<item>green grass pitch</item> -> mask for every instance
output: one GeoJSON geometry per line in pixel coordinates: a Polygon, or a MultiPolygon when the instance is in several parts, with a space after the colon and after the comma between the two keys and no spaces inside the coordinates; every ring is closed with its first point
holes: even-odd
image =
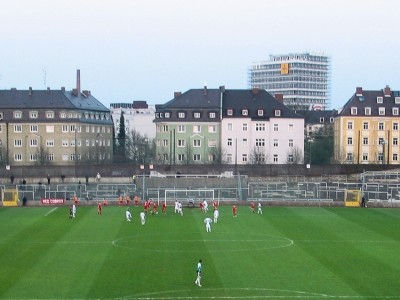
{"type": "Polygon", "coordinates": [[[38,207],[0,208],[0,299],[328,299],[400,299],[400,210],[394,209],[294,207],[263,207],[263,215],[253,214],[248,207],[238,207],[238,216],[233,219],[230,206],[221,206],[218,224],[212,224],[212,233],[205,232],[204,218],[213,212],[203,213],[196,209],[184,208],[184,216],[175,214],[172,207],[168,207],[166,215],[148,215],[144,227],[139,222],[140,207],[130,207],[133,217],[132,222],[125,221],[125,207],[104,207],[102,216],[98,215],[96,206],[78,207],[76,219],[68,219],[69,207],[38,207]],[[196,264],[200,257],[203,261],[202,288],[194,285],[196,264]]]}

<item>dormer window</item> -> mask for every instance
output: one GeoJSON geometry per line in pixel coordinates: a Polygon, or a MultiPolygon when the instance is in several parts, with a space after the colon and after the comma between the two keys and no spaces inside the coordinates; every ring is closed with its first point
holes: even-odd
{"type": "Polygon", "coordinates": [[[277,117],[281,116],[281,110],[275,110],[274,115],[277,117]]]}
{"type": "Polygon", "coordinates": [[[365,107],[365,115],[371,115],[371,108],[369,107],[365,107]]]}
{"type": "Polygon", "coordinates": [[[392,110],[392,114],[397,116],[398,114],[399,116],[399,108],[397,107],[393,107],[392,110]]]}
{"type": "Polygon", "coordinates": [[[67,116],[65,112],[61,112],[60,114],[60,118],[66,118],[66,116],[67,116]]]}
{"type": "Polygon", "coordinates": [[[377,97],[377,102],[378,104],[382,104],[383,102],[383,97],[377,97]]]}
{"type": "Polygon", "coordinates": [[[216,116],[215,112],[210,112],[209,114],[209,118],[213,118],[211,119],[216,118],[216,116]]]}
{"type": "Polygon", "coordinates": [[[170,113],[169,112],[165,112],[164,116],[166,117],[164,118],[170,118],[170,113]]]}
{"type": "Polygon", "coordinates": [[[15,111],[14,114],[14,118],[17,119],[21,119],[22,117],[22,112],[20,111],[15,111]]]}
{"type": "Polygon", "coordinates": [[[36,111],[30,111],[29,115],[30,117],[30,118],[34,119],[38,118],[38,112],[36,111]]]}
{"type": "Polygon", "coordinates": [[[385,107],[379,107],[379,115],[385,115],[385,107]]]}
{"type": "Polygon", "coordinates": [[[395,97],[395,104],[400,104],[400,97],[395,97]]]}
{"type": "Polygon", "coordinates": [[[199,119],[201,116],[200,112],[195,112],[194,114],[194,118],[199,119]]]}
{"type": "Polygon", "coordinates": [[[160,117],[159,113],[156,113],[155,115],[157,119],[160,117]]]}
{"type": "Polygon", "coordinates": [[[248,114],[248,110],[247,109],[243,109],[242,112],[242,113],[243,116],[247,116],[248,114]]]}
{"type": "Polygon", "coordinates": [[[233,114],[233,109],[228,109],[227,111],[227,115],[230,116],[234,115],[233,114]]]}
{"type": "Polygon", "coordinates": [[[178,118],[185,118],[185,113],[183,112],[179,112],[178,114],[178,118]]]}
{"type": "Polygon", "coordinates": [[[357,107],[352,107],[351,110],[351,115],[357,115],[357,107]]]}
{"type": "Polygon", "coordinates": [[[330,117],[330,123],[334,123],[334,117],[330,117]]]}
{"type": "Polygon", "coordinates": [[[257,112],[258,116],[263,116],[263,110],[261,109],[260,108],[257,112]]]}
{"type": "Polygon", "coordinates": [[[320,117],[320,123],[324,123],[324,117],[320,117]]]}

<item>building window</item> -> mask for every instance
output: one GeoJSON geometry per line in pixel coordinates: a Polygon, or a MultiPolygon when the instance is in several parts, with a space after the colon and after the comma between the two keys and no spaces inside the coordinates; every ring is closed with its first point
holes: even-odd
{"type": "Polygon", "coordinates": [[[232,154],[227,154],[227,161],[228,163],[232,163],[232,154]]]}
{"type": "Polygon", "coordinates": [[[201,147],[201,140],[196,139],[194,140],[193,141],[193,147],[201,147]]]}
{"type": "Polygon", "coordinates": [[[263,112],[265,112],[261,109],[260,108],[257,112],[258,116],[263,116],[264,115],[263,112]]]}
{"type": "Polygon", "coordinates": [[[377,97],[377,102],[378,104],[382,104],[383,102],[383,97],[377,97]]]}
{"type": "Polygon", "coordinates": [[[393,125],[393,130],[396,131],[398,130],[398,122],[394,122],[393,125]]]}
{"type": "Polygon", "coordinates": [[[22,154],[16,154],[18,153],[14,154],[14,161],[22,161],[22,154]]]}
{"type": "Polygon", "coordinates": [[[394,161],[398,161],[398,154],[396,153],[395,152],[392,156],[392,160],[394,161]]]}
{"type": "Polygon", "coordinates": [[[36,139],[30,139],[30,147],[37,147],[38,145],[38,140],[36,139]]]}
{"type": "Polygon", "coordinates": [[[278,139],[274,139],[273,141],[273,145],[274,147],[278,147],[278,139]]]}
{"type": "Polygon", "coordinates": [[[194,118],[199,119],[201,116],[202,115],[198,112],[195,112],[194,114],[194,118]]]}
{"type": "Polygon", "coordinates": [[[54,161],[54,154],[52,153],[50,154],[46,154],[46,160],[50,161],[54,161]]]}
{"type": "Polygon", "coordinates": [[[346,159],[348,162],[352,162],[353,160],[353,154],[351,153],[347,153],[346,158],[346,159]]]}
{"type": "Polygon", "coordinates": [[[348,137],[347,140],[347,145],[352,145],[353,143],[353,138],[352,137],[348,137]]]}
{"type": "Polygon", "coordinates": [[[37,161],[38,159],[38,155],[36,154],[30,154],[30,161],[37,161]]]}
{"type": "Polygon", "coordinates": [[[363,153],[362,158],[363,161],[368,161],[368,153],[363,153]]]}
{"type": "Polygon", "coordinates": [[[233,110],[232,109],[228,109],[227,112],[227,113],[228,116],[232,116],[233,114],[233,110]]]}
{"type": "Polygon", "coordinates": [[[320,123],[324,123],[324,117],[320,117],[320,121],[319,119],[320,123]]]}
{"type": "Polygon", "coordinates": [[[275,116],[277,117],[281,116],[281,110],[275,110],[275,116]]]}
{"type": "Polygon", "coordinates": [[[166,117],[164,118],[170,118],[170,113],[169,112],[165,112],[164,116],[166,117]]]}
{"type": "Polygon", "coordinates": [[[38,117],[38,112],[36,111],[31,111],[29,114],[29,115],[31,119],[37,119],[38,117]]]}
{"type": "Polygon", "coordinates": [[[293,124],[289,124],[288,130],[290,131],[288,132],[293,132],[294,130],[294,125],[293,124]]]}
{"type": "Polygon", "coordinates": [[[162,128],[162,132],[168,132],[168,125],[163,125],[162,128]]]}
{"type": "Polygon", "coordinates": [[[22,125],[14,125],[14,133],[21,133],[22,131],[22,125]]]}
{"type": "Polygon", "coordinates": [[[15,139],[14,142],[14,147],[22,147],[22,140],[20,139],[15,139]]]}
{"type": "Polygon", "coordinates": [[[255,141],[255,146],[258,147],[265,147],[265,139],[259,138],[258,137],[255,141]]]}
{"type": "Polygon", "coordinates": [[[46,147],[54,147],[54,140],[53,139],[51,140],[46,140],[46,147]]]}
{"type": "Polygon", "coordinates": [[[201,133],[201,126],[199,125],[193,125],[193,133],[201,133]]]}
{"type": "Polygon", "coordinates": [[[217,155],[215,154],[209,154],[208,156],[208,160],[212,162],[217,160],[217,155]]]}
{"type": "Polygon", "coordinates": [[[185,161],[185,154],[179,154],[177,155],[178,161],[185,161]]]}
{"type": "Polygon", "coordinates": [[[248,110],[247,109],[243,109],[242,112],[242,113],[243,116],[247,116],[248,114],[248,110]]]}
{"type": "Polygon", "coordinates": [[[227,144],[228,146],[232,146],[232,139],[230,138],[228,138],[227,144]]]}
{"type": "Polygon", "coordinates": [[[68,117],[67,116],[66,112],[60,112],[60,118],[64,119],[64,118],[68,117]]]}
{"type": "Polygon", "coordinates": [[[351,110],[351,115],[357,115],[357,107],[352,107],[351,110]]]}
{"type": "Polygon", "coordinates": [[[371,115],[371,108],[369,107],[365,107],[365,115],[371,115]]]}
{"type": "Polygon", "coordinates": [[[209,114],[209,118],[213,119],[216,118],[216,114],[214,112],[210,112],[209,114]]]}
{"type": "Polygon", "coordinates": [[[22,112],[20,111],[15,111],[13,114],[15,119],[21,119],[22,117],[22,112]]]}
{"type": "Polygon", "coordinates": [[[69,155],[67,154],[62,154],[62,160],[64,161],[68,161],[69,159],[69,155]]]}
{"type": "Polygon", "coordinates": [[[378,130],[384,130],[384,123],[383,122],[379,122],[378,125],[378,130]]]}
{"type": "Polygon", "coordinates": [[[399,108],[397,107],[393,107],[392,110],[392,114],[397,116],[398,114],[399,116],[399,108]]]}
{"type": "Polygon", "coordinates": [[[393,139],[393,145],[396,146],[398,145],[398,138],[396,137],[394,138],[393,139]]]}
{"type": "Polygon", "coordinates": [[[255,126],[255,131],[265,131],[265,123],[256,123],[255,126]]]}
{"type": "Polygon", "coordinates": [[[368,145],[368,137],[363,137],[363,145],[368,145]]]}
{"type": "Polygon", "coordinates": [[[265,162],[265,154],[259,154],[258,152],[255,156],[257,162],[265,162]]]}
{"type": "Polygon", "coordinates": [[[278,125],[279,124],[274,124],[273,129],[274,132],[278,132],[278,128],[279,130],[278,125]]]}
{"type": "Polygon", "coordinates": [[[287,161],[291,163],[294,162],[294,158],[293,154],[289,154],[287,159],[289,160],[287,161]]]}
{"type": "Polygon", "coordinates": [[[352,130],[353,128],[353,122],[348,122],[347,124],[347,128],[348,130],[352,130]]]}
{"type": "Polygon", "coordinates": [[[186,129],[185,125],[178,125],[177,128],[178,133],[183,133],[187,130],[186,129]]]}
{"type": "Polygon", "coordinates": [[[247,154],[242,154],[242,162],[247,162],[248,160],[247,154]]]}
{"type": "Polygon", "coordinates": [[[364,130],[368,130],[369,128],[369,123],[367,122],[363,122],[363,128],[364,130]]]}
{"type": "Polygon", "coordinates": [[[247,147],[248,145],[248,140],[249,139],[246,138],[242,139],[242,145],[243,147],[247,147]]]}
{"type": "Polygon", "coordinates": [[[176,142],[178,142],[177,145],[179,147],[185,147],[185,140],[181,139],[180,139],[176,142]]]}
{"type": "Polygon", "coordinates": [[[400,97],[395,97],[395,104],[400,104],[400,97]]]}
{"type": "Polygon", "coordinates": [[[293,147],[294,145],[294,143],[292,139],[289,139],[289,147],[293,147]]]}
{"type": "Polygon", "coordinates": [[[227,125],[227,129],[228,131],[232,131],[233,129],[233,124],[232,123],[228,123],[227,125]]]}
{"type": "Polygon", "coordinates": [[[273,156],[273,162],[278,162],[278,156],[279,155],[275,154],[273,156]]]}
{"type": "Polygon", "coordinates": [[[196,161],[194,162],[199,161],[201,160],[201,155],[199,154],[193,154],[193,161],[196,161]]]}
{"type": "Polygon", "coordinates": [[[63,133],[68,132],[68,125],[62,125],[62,131],[63,133]]]}
{"type": "Polygon", "coordinates": [[[243,123],[242,126],[242,131],[247,131],[248,129],[248,124],[247,123],[243,123]]]}
{"type": "Polygon", "coordinates": [[[62,140],[62,147],[68,147],[69,145],[69,144],[68,140],[62,140]]]}
{"type": "Polygon", "coordinates": [[[385,115],[385,107],[379,107],[379,115],[385,115]]]}
{"type": "Polygon", "coordinates": [[[217,146],[217,141],[215,140],[209,140],[208,143],[208,147],[209,147],[213,148],[217,146]]]}
{"type": "Polygon", "coordinates": [[[168,143],[169,144],[167,139],[164,139],[163,142],[163,147],[168,147],[168,143]]]}
{"type": "Polygon", "coordinates": [[[209,125],[208,128],[209,133],[216,133],[217,132],[216,128],[218,127],[215,125],[209,125]]]}

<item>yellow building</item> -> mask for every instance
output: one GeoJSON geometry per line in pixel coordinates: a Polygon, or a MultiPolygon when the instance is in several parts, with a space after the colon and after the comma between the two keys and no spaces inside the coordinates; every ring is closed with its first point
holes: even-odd
{"type": "Polygon", "coordinates": [[[399,128],[400,118],[399,114],[400,104],[400,91],[391,91],[390,87],[386,86],[383,90],[365,91],[360,87],[356,87],[356,92],[344,106],[342,110],[335,119],[334,132],[334,152],[335,160],[339,163],[362,164],[399,164],[399,141],[400,135],[399,128]]]}

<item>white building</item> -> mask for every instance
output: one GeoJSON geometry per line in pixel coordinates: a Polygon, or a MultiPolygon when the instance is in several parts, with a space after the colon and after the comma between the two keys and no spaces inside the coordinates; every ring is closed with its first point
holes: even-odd
{"type": "Polygon", "coordinates": [[[111,103],[110,108],[112,116],[114,123],[116,135],[117,135],[119,131],[120,119],[122,110],[124,112],[125,126],[127,135],[134,130],[142,135],[150,139],[155,138],[156,134],[156,127],[153,121],[155,118],[155,105],[149,105],[144,101],[133,101],[133,103],[111,103]]]}
{"type": "Polygon", "coordinates": [[[330,58],[322,54],[314,54],[307,53],[293,53],[281,55],[270,55],[270,60],[253,63],[249,69],[248,75],[249,85],[251,88],[256,87],[266,90],[273,95],[278,94],[283,94],[284,104],[294,110],[322,110],[330,108],[330,58]]]}
{"type": "Polygon", "coordinates": [[[223,97],[223,101],[221,127],[221,146],[224,158],[228,164],[270,164],[303,163],[304,159],[304,118],[296,114],[285,106],[282,102],[277,100],[264,90],[255,89],[249,90],[225,90],[223,97]]]}

